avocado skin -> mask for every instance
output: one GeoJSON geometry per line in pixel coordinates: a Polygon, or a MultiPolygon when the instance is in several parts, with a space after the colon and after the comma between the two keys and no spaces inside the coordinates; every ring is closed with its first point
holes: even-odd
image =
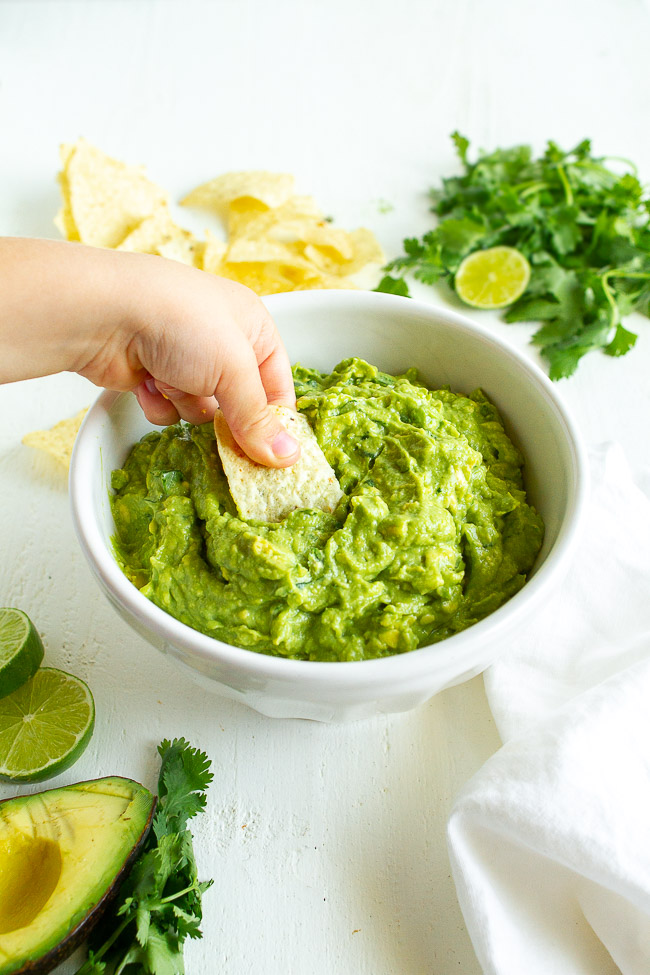
{"type": "MultiPolygon", "coordinates": [[[[152,825],[158,798],[139,783],[122,777],[113,776],[83,782],[28,796],[20,796],[0,801],[0,819],[7,805],[20,801],[28,805],[31,800],[45,799],[51,793],[64,793],[68,790],[83,791],[91,787],[93,792],[104,784],[109,788],[116,783],[122,788],[132,790],[134,799],[146,800],[145,815],[140,817],[139,832],[115,869],[112,879],[99,898],[94,898],[83,917],[71,926],[64,936],[51,946],[47,945],[39,955],[25,960],[23,950],[17,967],[12,967],[12,960],[0,965],[0,975],[45,975],[61,963],[85,941],[116,895],[143,847],[152,825]]],[[[2,945],[2,934],[0,934],[0,948],[2,945]]],[[[65,890],[60,894],[65,899],[65,890]]]]}

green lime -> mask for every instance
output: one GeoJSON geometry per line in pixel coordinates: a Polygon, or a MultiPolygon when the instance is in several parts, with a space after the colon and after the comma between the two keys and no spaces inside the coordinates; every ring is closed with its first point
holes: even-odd
{"type": "Polygon", "coordinates": [[[504,246],[498,246],[470,253],[461,263],[455,275],[454,286],[458,295],[466,304],[483,309],[494,309],[504,307],[513,303],[523,294],[529,282],[531,269],[526,257],[515,248],[504,246]]]}
{"type": "Polygon", "coordinates": [[[52,668],[40,668],[32,679],[8,696],[0,700],[0,779],[7,781],[34,782],[53,777],[71,766],[83,753],[92,735],[95,715],[94,702],[89,688],[83,681],[62,671],[52,668]]]}
{"type": "Polygon", "coordinates": [[[15,608],[0,608],[0,699],[10,694],[28,681],[37,671],[43,658],[44,652],[42,641],[31,621],[25,613],[15,608]]]}

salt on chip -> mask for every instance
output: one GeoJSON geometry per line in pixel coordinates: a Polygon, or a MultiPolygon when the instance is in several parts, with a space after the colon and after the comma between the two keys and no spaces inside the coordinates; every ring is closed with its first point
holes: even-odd
{"type": "Polygon", "coordinates": [[[69,230],[76,230],[78,240],[94,246],[114,248],[147,217],[167,202],[167,194],[147,178],[141,167],[127,165],[110,157],[82,138],[73,145],[61,147],[61,156],[64,168],[60,180],[64,194],[64,204],[58,223],[67,237],[69,230]]]}
{"type": "Polygon", "coordinates": [[[73,417],[65,419],[57,423],[51,428],[47,430],[41,430],[28,433],[22,439],[23,444],[42,450],[50,455],[67,468],[69,468],[73,447],[77,434],[88,408],[84,408],[73,417]]]}
{"type": "Polygon", "coordinates": [[[286,407],[271,406],[287,431],[300,443],[301,454],[297,462],[290,467],[279,469],[262,466],[251,460],[236,443],[221,412],[215,414],[214,427],[220,456],[231,494],[241,518],[255,521],[278,522],[297,509],[308,508],[333,512],[343,494],[334,471],[326,460],[306,417],[286,407]]]}

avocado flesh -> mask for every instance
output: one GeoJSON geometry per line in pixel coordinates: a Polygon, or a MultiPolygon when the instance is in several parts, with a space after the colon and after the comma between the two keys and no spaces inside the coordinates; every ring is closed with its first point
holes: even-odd
{"type": "Polygon", "coordinates": [[[13,975],[19,973],[45,973],[58,964],[84,940],[139,851],[150,828],[156,799],[148,790],[138,783],[121,777],[107,777],[0,802],[0,975],[13,975]]]}

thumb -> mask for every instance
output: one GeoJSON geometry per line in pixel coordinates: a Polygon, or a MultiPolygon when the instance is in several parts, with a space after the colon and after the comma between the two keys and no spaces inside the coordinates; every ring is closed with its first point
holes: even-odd
{"type": "Polygon", "coordinates": [[[230,354],[214,393],[235,441],[251,459],[264,466],[280,468],[291,466],[300,456],[300,447],[296,440],[288,433],[276,414],[269,406],[254,351],[242,335],[242,340],[229,350],[230,354]]]}

